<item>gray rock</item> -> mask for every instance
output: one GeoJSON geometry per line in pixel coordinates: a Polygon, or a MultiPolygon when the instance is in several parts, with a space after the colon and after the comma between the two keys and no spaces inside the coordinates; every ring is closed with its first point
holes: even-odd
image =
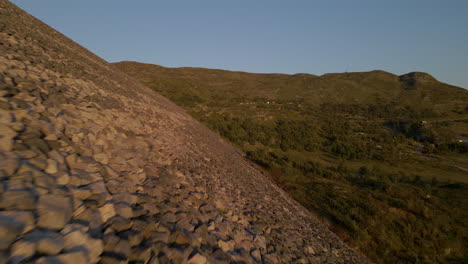
{"type": "Polygon", "coordinates": [[[206,264],[207,262],[207,258],[204,256],[198,253],[197,253],[191,257],[188,261],[188,264],[206,264]]]}
{"type": "Polygon", "coordinates": [[[229,259],[230,259],[228,254],[222,250],[221,249],[217,249],[209,255],[211,256],[210,257],[215,259],[221,263],[229,263],[229,259]]]}
{"type": "Polygon", "coordinates": [[[151,214],[156,214],[160,212],[161,210],[156,206],[156,202],[151,202],[153,203],[145,203],[142,205],[144,209],[148,211],[151,214]]]}
{"type": "Polygon", "coordinates": [[[305,251],[306,253],[311,255],[315,255],[316,253],[313,247],[311,246],[307,246],[305,249],[305,251]]]}
{"type": "Polygon", "coordinates": [[[91,173],[78,169],[74,169],[72,170],[71,171],[70,180],[69,184],[73,186],[83,186],[88,185],[94,182],[101,180],[103,178],[97,173],[91,173]]]}
{"type": "Polygon", "coordinates": [[[180,248],[176,248],[171,247],[163,249],[165,254],[166,254],[167,259],[161,259],[159,260],[163,263],[171,263],[169,262],[178,263],[185,263],[191,253],[190,250],[185,250],[180,248]]]}
{"type": "Polygon", "coordinates": [[[72,206],[71,199],[62,195],[52,194],[46,194],[39,197],[37,208],[39,217],[38,218],[38,226],[44,228],[56,229],[60,229],[64,227],[66,223],[70,220],[72,213],[72,206]]]}
{"type": "MultiPolygon", "coordinates": [[[[280,262],[277,255],[275,254],[265,254],[267,255],[263,255],[263,259],[265,263],[278,263],[280,262]]],[[[332,262],[330,263],[337,263],[334,261],[332,262]]]]}
{"type": "Polygon", "coordinates": [[[31,150],[25,150],[23,151],[19,151],[15,152],[17,153],[24,159],[29,159],[37,157],[39,154],[31,150]]]}
{"type": "Polygon", "coordinates": [[[237,230],[233,233],[233,239],[237,242],[235,243],[239,243],[239,244],[246,240],[248,240],[250,241],[252,237],[242,228],[243,229],[237,230]]]}
{"type": "MultiPolygon", "coordinates": [[[[11,105],[6,101],[0,101],[0,109],[5,110],[7,110],[11,109],[11,105]]],[[[1,260],[0,262],[1,264],[1,260]]]]}
{"type": "Polygon", "coordinates": [[[181,245],[187,245],[191,243],[191,239],[189,235],[185,233],[180,231],[176,231],[175,238],[175,243],[181,245]]]}
{"type": "Polygon", "coordinates": [[[74,252],[62,254],[55,256],[42,257],[38,259],[36,263],[39,264],[76,264],[89,263],[89,261],[86,255],[83,251],[77,251],[79,252],[74,252]]]}
{"type": "Polygon", "coordinates": [[[23,140],[23,143],[27,145],[28,147],[32,149],[36,149],[42,152],[42,153],[46,153],[50,151],[50,148],[46,141],[40,138],[31,138],[23,140]]]}
{"type": "Polygon", "coordinates": [[[15,218],[11,216],[0,214],[0,234],[2,234],[2,238],[0,242],[0,250],[4,250],[8,249],[8,248],[24,230],[25,229],[25,225],[21,222],[17,222],[15,218]]]}
{"type": "Polygon", "coordinates": [[[234,240],[224,241],[223,240],[219,240],[218,242],[218,246],[225,252],[229,252],[234,250],[235,242],[234,240]]]}
{"type": "Polygon", "coordinates": [[[105,205],[108,200],[108,198],[110,198],[111,197],[106,194],[102,193],[97,193],[99,194],[93,194],[90,196],[86,202],[86,205],[90,207],[91,208],[99,208],[105,205]]]}
{"type": "Polygon", "coordinates": [[[103,166],[101,169],[101,173],[106,181],[109,181],[111,179],[115,179],[115,178],[119,177],[119,175],[115,170],[108,166],[103,166]]]}
{"type": "Polygon", "coordinates": [[[53,233],[48,233],[48,234],[39,240],[37,244],[37,252],[41,254],[48,255],[54,255],[59,253],[64,247],[64,241],[62,237],[57,234],[53,233]]]}
{"type": "Polygon", "coordinates": [[[151,221],[149,221],[145,219],[146,221],[135,219],[131,221],[133,222],[133,223],[132,230],[140,231],[139,232],[145,237],[149,237],[152,233],[156,231],[158,227],[158,224],[151,221]]]}
{"type": "Polygon", "coordinates": [[[132,247],[135,246],[139,245],[143,239],[143,237],[139,231],[133,230],[129,230],[122,232],[118,235],[121,237],[127,240],[132,247]]]}
{"type": "Polygon", "coordinates": [[[69,173],[64,171],[57,172],[54,176],[57,184],[62,185],[67,185],[70,181],[71,178],[70,177],[69,173]]]}
{"type": "Polygon", "coordinates": [[[232,232],[232,227],[230,223],[226,221],[221,221],[223,222],[219,223],[218,227],[219,231],[220,232],[224,234],[231,234],[232,232]]]}
{"type": "Polygon", "coordinates": [[[78,168],[78,156],[75,154],[71,154],[67,156],[66,155],[65,160],[70,170],[78,168]]]}
{"type": "Polygon", "coordinates": [[[51,176],[44,173],[42,173],[39,175],[34,177],[34,184],[37,186],[42,187],[48,189],[55,185],[55,178],[51,176]]]}
{"type": "Polygon", "coordinates": [[[98,180],[88,185],[88,186],[94,194],[108,194],[106,186],[103,180],[98,180]]]}
{"type": "MultiPolygon", "coordinates": [[[[136,203],[138,204],[151,203],[157,203],[157,199],[156,199],[148,194],[146,193],[136,193],[137,201],[136,203]]],[[[151,189],[151,186],[147,186],[150,187],[151,189]]]]}
{"type": "Polygon", "coordinates": [[[13,148],[14,138],[17,134],[17,132],[8,126],[4,124],[0,124],[0,151],[8,152],[12,150],[13,148]]]}
{"type": "Polygon", "coordinates": [[[0,123],[5,124],[11,123],[13,120],[12,116],[13,117],[11,112],[0,109],[0,123]]]}
{"type": "Polygon", "coordinates": [[[103,223],[107,222],[110,218],[114,217],[116,214],[115,210],[114,205],[109,203],[110,204],[106,204],[98,209],[100,213],[102,220],[103,223]]]}
{"type": "Polygon", "coordinates": [[[137,203],[138,199],[138,197],[128,192],[121,192],[123,193],[119,193],[112,196],[113,201],[116,203],[125,203],[128,205],[132,205],[137,203]]]}
{"type": "Polygon", "coordinates": [[[151,248],[133,247],[129,256],[129,261],[135,262],[138,263],[148,263],[151,257],[151,248]]]}
{"type": "Polygon", "coordinates": [[[112,169],[118,173],[120,172],[124,172],[128,170],[128,165],[124,163],[120,164],[116,163],[111,163],[107,165],[112,168],[112,169]]]}
{"type": "Polygon", "coordinates": [[[33,176],[35,185],[46,188],[49,188],[55,184],[55,179],[38,168],[31,164],[22,164],[18,170],[17,173],[19,174],[23,173],[28,172],[33,176]]]}
{"type": "Polygon", "coordinates": [[[160,220],[162,224],[163,223],[173,223],[177,222],[177,218],[175,214],[172,212],[168,212],[166,213],[162,216],[160,220]]]}
{"type": "Polygon", "coordinates": [[[129,178],[133,180],[138,183],[142,184],[146,179],[146,173],[142,170],[138,171],[140,172],[133,173],[129,173],[129,178]]]}
{"type": "Polygon", "coordinates": [[[102,166],[101,164],[92,158],[84,156],[78,156],[75,154],[73,154],[66,157],[66,161],[70,169],[79,169],[90,173],[94,173],[99,172],[102,166]]]}
{"type": "Polygon", "coordinates": [[[105,153],[100,153],[93,155],[93,158],[97,161],[103,164],[108,164],[109,160],[109,158],[107,154],[105,153]]]}
{"type": "Polygon", "coordinates": [[[258,235],[257,235],[254,240],[254,243],[261,249],[266,250],[267,244],[265,238],[265,237],[258,235]]]}
{"type": "Polygon", "coordinates": [[[87,208],[80,214],[75,216],[74,214],[73,219],[82,221],[86,223],[91,229],[95,229],[100,228],[102,224],[103,224],[102,219],[100,212],[97,208],[87,208]]]}
{"type": "Polygon", "coordinates": [[[17,157],[11,153],[0,153],[0,171],[3,170],[8,176],[13,175],[18,168],[19,166],[19,161],[17,157]]]}
{"type": "Polygon", "coordinates": [[[150,211],[141,207],[137,207],[139,208],[134,208],[133,211],[133,217],[136,218],[143,216],[146,216],[149,212],[150,211]]]}
{"type": "Polygon", "coordinates": [[[93,263],[97,263],[99,261],[99,257],[103,252],[104,246],[102,240],[96,239],[89,239],[86,245],[87,249],[89,253],[89,257],[91,262],[93,263]]]}
{"type": "Polygon", "coordinates": [[[37,157],[35,158],[29,159],[28,162],[30,164],[41,170],[45,170],[46,169],[48,164],[46,159],[41,158],[37,157]]]}
{"type": "Polygon", "coordinates": [[[82,249],[84,248],[87,253],[87,257],[89,258],[90,262],[95,263],[99,260],[99,257],[102,253],[104,248],[103,241],[99,239],[94,239],[89,236],[86,232],[86,228],[82,226],[78,225],[67,225],[67,227],[62,230],[62,234],[64,234],[65,250],[72,252],[78,249],[82,249]]]}
{"type": "Polygon", "coordinates": [[[129,262],[127,260],[123,260],[117,257],[109,256],[102,256],[99,262],[99,263],[106,264],[125,264],[129,262]]]}
{"type": "Polygon", "coordinates": [[[132,221],[126,218],[119,216],[115,216],[108,221],[107,225],[117,232],[121,232],[130,229],[132,226],[132,221]]]}
{"type": "Polygon", "coordinates": [[[10,251],[9,263],[20,263],[25,260],[31,257],[35,254],[36,248],[36,244],[31,242],[22,240],[18,240],[11,246],[10,251]]]}
{"type": "Polygon", "coordinates": [[[114,207],[117,214],[125,218],[127,218],[129,219],[133,217],[133,213],[132,209],[129,205],[122,203],[117,203],[119,204],[115,204],[114,207]]]}
{"type": "Polygon", "coordinates": [[[186,217],[187,218],[183,218],[177,222],[177,226],[181,229],[188,230],[186,231],[193,232],[195,227],[190,223],[190,219],[186,217]]]}
{"type": "Polygon", "coordinates": [[[170,235],[170,233],[168,232],[154,232],[151,237],[155,242],[161,242],[166,244],[169,243],[170,235]]]}
{"type": "MultiPolygon", "coordinates": [[[[4,191],[3,188],[4,186],[6,190],[12,191],[19,191],[28,189],[33,188],[32,178],[30,174],[19,174],[21,175],[16,175],[4,181],[4,184],[1,189],[0,193],[4,191]]],[[[2,175],[1,171],[0,175],[2,175]]],[[[1,196],[0,194],[0,198],[1,200],[1,196]]],[[[1,201],[0,199],[0,203],[1,205],[1,201]]]]}
{"type": "Polygon", "coordinates": [[[69,189],[73,197],[81,200],[85,200],[89,198],[92,194],[92,193],[88,186],[83,186],[85,187],[70,187],[69,189]]]}
{"type": "Polygon", "coordinates": [[[29,150],[29,147],[21,142],[15,141],[13,145],[13,150],[18,151],[25,151],[29,150]]]}
{"type": "Polygon", "coordinates": [[[59,233],[54,233],[56,232],[37,230],[37,229],[28,233],[24,236],[23,240],[34,245],[37,253],[44,255],[55,255],[59,253],[64,247],[64,241],[62,235],[59,233]]]}
{"type": "Polygon", "coordinates": [[[33,213],[24,211],[1,211],[0,213],[0,217],[4,217],[4,219],[8,219],[16,223],[20,223],[23,227],[22,235],[23,234],[27,232],[28,232],[34,228],[35,222],[34,218],[33,213]]]}
{"type": "Polygon", "coordinates": [[[111,233],[104,235],[103,241],[104,247],[104,251],[108,252],[112,252],[120,240],[120,237],[112,233],[111,233]]]}
{"type": "Polygon", "coordinates": [[[48,159],[47,161],[47,165],[45,171],[50,174],[54,174],[58,172],[59,167],[58,162],[54,159],[48,159]]]}
{"type": "Polygon", "coordinates": [[[48,153],[48,156],[52,159],[56,161],[60,164],[65,164],[65,159],[63,155],[62,155],[60,151],[53,150],[48,153]]]}
{"type": "Polygon", "coordinates": [[[79,231],[83,233],[87,233],[89,231],[89,227],[85,226],[81,224],[73,223],[75,224],[68,224],[59,232],[63,235],[66,235],[70,233],[79,231]]]}
{"type": "Polygon", "coordinates": [[[108,166],[102,166],[101,171],[101,173],[105,180],[107,181],[111,179],[115,179],[115,178],[119,177],[119,175],[115,170],[108,166]]]}
{"type": "MultiPolygon", "coordinates": [[[[63,141],[55,140],[45,140],[45,141],[51,150],[59,150],[63,147],[62,146],[63,141]]],[[[51,136],[47,137],[50,138],[50,137],[51,136]]]]}
{"type": "Polygon", "coordinates": [[[106,184],[106,186],[110,194],[117,194],[123,192],[125,192],[127,189],[122,182],[116,179],[109,179],[106,184]]]}
{"type": "Polygon", "coordinates": [[[260,262],[261,260],[261,254],[259,250],[257,249],[253,249],[250,253],[250,254],[255,261],[260,262]]]}
{"type": "Polygon", "coordinates": [[[130,244],[127,240],[121,239],[116,245],[113,250],[113,252],[125,259],[127,259],[129,256],[131,252],[131,248],[130,244]]]}
{"type": "Polygon", "coordinates": [[[36,197],[31,191],[27,190],[15,190],[11,191],[7,191],[0,195],[0,208],[6,210],[16,209],[19,210],[32,210],[36,208],[36,197]]]}
{"type": "Polygon", "coordinates": [[[195,248],[199,248],[202,244],[202,236],[197,233],[188,233],[190,236],[190,245],[195,248]]]}

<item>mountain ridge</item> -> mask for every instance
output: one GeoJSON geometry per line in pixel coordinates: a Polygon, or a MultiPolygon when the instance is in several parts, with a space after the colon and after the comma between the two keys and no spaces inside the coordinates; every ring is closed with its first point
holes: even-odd
{"type": "Polygon", "coordinates": [[[230,72],[231,73],[242,73],[255,75],[278,76],[287,76],[308,77],[312,77],[316,78],[323,77],[330,77],[334,76],[341,77],[353,75],[374,74],[386,75],[393,78],[396,77],[402,81],[409,80],[421,80],[438,82],[444,84],[448,85],[455,88],[460,88],[466,90],[465,88],[447,83],[442,82],[438,80],[430,74],[426,72],[413,71],[401,74],[401,75],[396,74],[383,70],[378,70],[380,69],[366,71],[350,72],[346,72],[326,73],[319,75],[308,73],[302,72],[287,74],[289,73],[261,72],[262,73],[244,71],[240,70],[229,70],[218,68],[213,68],[190,66],[169,67],[147,62],[143,62],[128,60],[110,62],[110,64],[116,65],[130,63],[136,63],[145,65],[158,67],[162,69],[184,70],[185,69],[190,70],[230,72]]]}
{"type": "MultiPolygon", "coordinates": [[[[389,76],[401,78],[420,79],[435,81],[440,82],[434,77],[430,74],[425,72],[413,71],[401,74],[401,75],[396,74],[383,70],[378,70],[380,69],[366,71],[348,72],[325,73],[321,75],[318,75],[310,73],[300,72],[288,74],[289,73],[269,72],[253,72],[238,70],[228,70],[220,68],[214,68],[191,66],[184,66],[170,67],[148,62],[144,62],[129,60],[125,60],[121,61],[115,61],[109,63],[115,65],[129,63],[134,63],[143,64],[149,66],[153,66],[165,69],[182,69],[199,70],[218,71],[236,73],[243,73],[255,75],[274,75],[297,76],[318,77],[337,76],[359,74],[371,74],[373,73],[389,75],[389,76]]],[[[451,85],[447,83],[443,83],[455,87],[466,89],[455,85],[451,85]]]]}
{"type": "Polygon", "coordinates": [[[222,98],[224,93],[229,93],[230,97],[247,98],[260,97],[275,101],[280,98],[285,101],[304,100],[308,103],[317,106],[324,103],[364,104],[392,104],[413,106],[421,110],[428,109],[436,113],[454,111],[458,108],[464,106],[468,100],[468,90],[440,82],[427,73],[412,72],[398,76],[387,72],[378,70],[367,72],[343,73],[330,73],[319,76],[304,74],[262,74],[216,70],[201,68],[168,68],[135,62],[121,62],[111,64],[137,78],[150,87],[160,85],[162,90],[174,87],[183,98],[185,92],[192,93],[202,98],[209,95],[222,98]],[[179,87],[184,87],[185,91],[179,87]]]}

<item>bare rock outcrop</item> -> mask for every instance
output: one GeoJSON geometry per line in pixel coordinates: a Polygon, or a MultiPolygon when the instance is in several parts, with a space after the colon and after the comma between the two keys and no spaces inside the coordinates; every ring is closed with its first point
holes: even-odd
{"type": "Polygon", "coordinates": [[[192,263],[366,263],[365,259],[342,242],[310,213],[295,202],[243,158],[240,152],[185,113],[174,104],[115,69],[106,62],[5,0],[0,1],[0,263],[192,263]]]}

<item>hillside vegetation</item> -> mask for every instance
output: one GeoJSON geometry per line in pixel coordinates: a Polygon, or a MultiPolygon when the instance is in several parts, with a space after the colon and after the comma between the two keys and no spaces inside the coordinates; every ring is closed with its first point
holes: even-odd
{"type": "Polygon", "coordinates": [[[195,68],[165,68],[160,66],[123,61],[114,65],[156,91],[169,98],[244,151],[249,159],[268,171],[273,179],[295,199],[330,223],[333,230],[350,244],[357,247],[376,263],[454,263],[467,262],[468,232],[465,222],[468,216],[468,143],[468,90],[442,83],[425,73],[411,73],[400,76],[381,71],[317,75],[256,74],[195,68]]]}

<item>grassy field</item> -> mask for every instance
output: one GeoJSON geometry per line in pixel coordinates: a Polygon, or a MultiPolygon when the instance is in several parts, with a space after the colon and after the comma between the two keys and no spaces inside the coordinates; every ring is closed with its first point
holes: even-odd
{"type": "Polygon", "coordinates": [[[302,74],[291,75],[277,74],[257,74],[193,68],[165,68],[160,66],[127,62],[115,64],[116,66],[183,107],[196,118],[209,126],[246,153],[247,157],[268,171],[275,182],[306,207],[330,223],[332,229],[350,244],[356,246],[371,259],[378,263],[468,263],[468,229],[465,222],[468,216],[468,143],[459,142],[459,136],[467,136],[468,91],[439,82],[426,73],[414,73],[398,76],[381,71],[358,73],[328,74],[321,76],[302,74]]]}

